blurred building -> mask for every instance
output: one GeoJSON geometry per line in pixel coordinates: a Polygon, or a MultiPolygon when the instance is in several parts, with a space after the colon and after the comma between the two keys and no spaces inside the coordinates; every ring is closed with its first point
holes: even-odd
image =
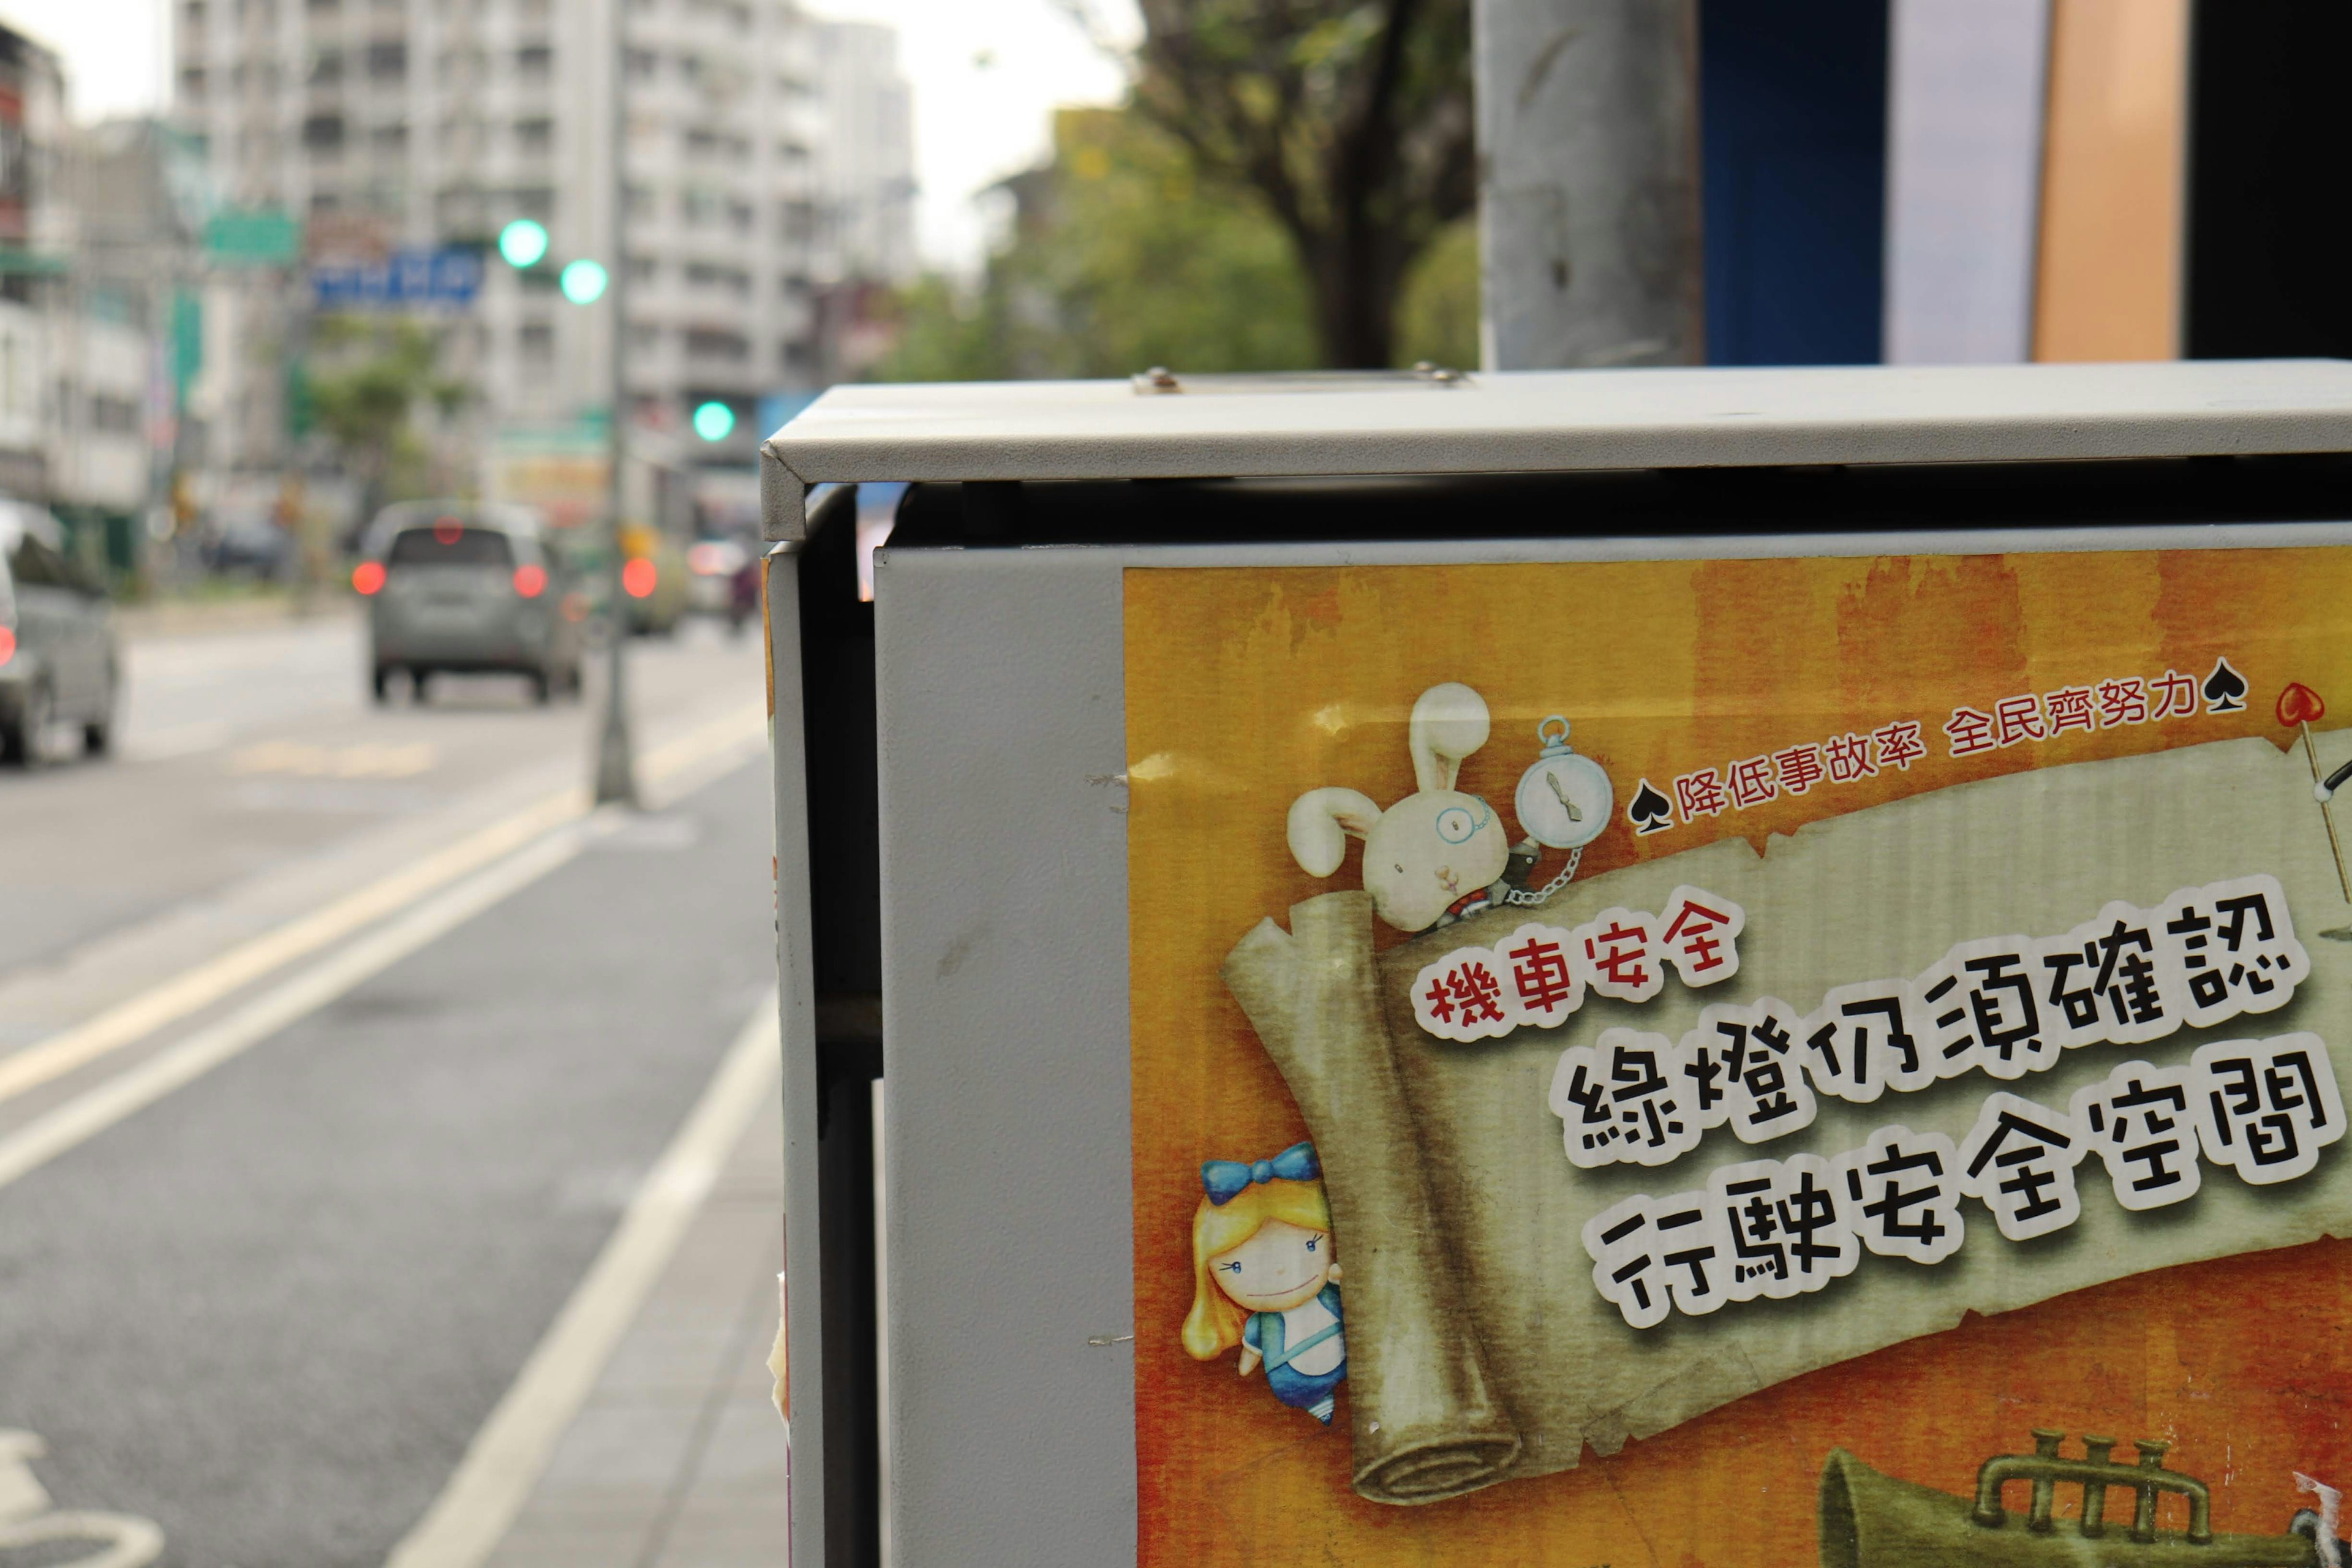
{"type": "MultiPolygon", "coordinates": [[[[60,184],[68,216],[70,273],[50,321],[58,339],[65,408],[52,467],[54,500],[91,513],[128,520],[161,493],[179,432],[172,381],[176,363],[189,374],[196,369],[202,235],[210,198],[202,165],[185,137],[164,121],[131,117],[73,130],[68,141],[60,184]],[[175,322],[189,342],[175,345],[175,322]]],[[[127,542],[113,552],[127,558],[127,542]]]]}
{"type": "MultiPolygon", "coordinates": [[[[615,265],[614,0],[175,0],[177,116],[202,142],[225,200],[240,209],[281,208],[302,219],[310,262],[367,263],[404,251],[463,247],[492,257],[478,298],[441,315],[442,370],[478,395],[465,427],[481,471],[564,472],[575,510],[588,493],[609,393],[608,310],[569,304],[556,287],[561,265],[578,258],[615,265]],[[544,224],[551,241],[547,261],[523,273],[497,264],[492,244],[505,224],[524,216],[544,224]]],[[[823,363],[816,298],[846,267],[906,266],[909,153],[906,95],[887,29],[836,29],[808,18],[793,0],[626,0],[626,297],[632,451],[661,462],[749,461],[761,395],[816,380],[823,363]],[[711,401],[736,411],[736,435],[712,445],[690,434],[690,411],[711,401]],[[878,152],[827,153],[834,127],[895,126],[878,152]],[[845,109],[827,95],[836,58],[856,102],[845,109]]],[[[283,429],[275,353],[225,368],[220,404],[229,426],[249,405],[256,428],[283,429]]],[[[244,322],[207,323],[235,345],[289,339],[284,285],[255,279],[244,322]]],[[[262,447],[222,433],[236,467],[264,461],[262,447]]]]}
{"type": "Polygon", "coordinates": [[[67,214],[60,198],[59,175],[67,122],[64,78],[57,56],[20,33],[0,26],[0,492],[37,500],[48,499],[50,451],[56,441],[61,410],[47,313],[63,286],[67,214]]]}
{"type": "Polygon", "coordinates": [[[914,221],[915,178],[912,92],[898,66],[896,30],[871,23],[825,22],[817,25],[815,52],[822,110],[822,135],[817,153],[821,197],[820,264],[829,281],[856,279],[895,284],[910,280],[919,269],[914,221]]]}

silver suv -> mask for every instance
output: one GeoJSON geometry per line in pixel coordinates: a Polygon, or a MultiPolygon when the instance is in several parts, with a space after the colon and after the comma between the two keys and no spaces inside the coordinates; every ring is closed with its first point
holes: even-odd
{"type": "Polygon", "coordinates": [[[56,722],[78,725],[86,752],[101,754],[110,748],[121,666],[104,585],[63,552],[63,529],[47,509],[0,497],[0,763],[22,767],[40,761],[44,738],[56,722]]]}
{"type": "Polygon", "coordinates": [[[541,703],[556,691],[577,694],[582,677],[582,626],[589,605],[530,510],[496,503],[426,501],[396,504],[379,514],[367,531],[352,582],[370,605],[372,690],[377,702],[385,701],[392,675],[404,671],[418,700],[425,698],[432,677],[440,672],[509,671],[525,675],[541,703]]]}

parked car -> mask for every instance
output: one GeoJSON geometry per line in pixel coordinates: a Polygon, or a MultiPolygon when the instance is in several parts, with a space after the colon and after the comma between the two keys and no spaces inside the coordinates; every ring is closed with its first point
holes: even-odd
{"type": "Polygon", "coordinates": [[[209,520],[202,556],[208,570],[225,575],[245,575],[266,583],[291,576],[295,560],[295,540],[268,510],[249,508],[223,509],[209,520]]]}
{"type": "Polygon", "coordinates": [[[46,509],[0,497],[0,763],[24,767],[39,762],[44,737],[56,722],[79,725],[86,752],[98,755],[109,750],[120,683],[120,658],[105,585],[63,552],[63,528],[46,509]]]}
{"type": "Polygon", "coordinates": [[[537,700],[580,690],[586,597],[577,592],[560,552],[552,546],[536,513],[524,507],[494,503],[427,501],[402,503],[385,509],[369,527],[352,584],[369,602],[373,695],[386,701],[393,675],[404,672],[418,700],[426,699],[432,679],[441,672],[512,671],[530,679],[537,700]]]}

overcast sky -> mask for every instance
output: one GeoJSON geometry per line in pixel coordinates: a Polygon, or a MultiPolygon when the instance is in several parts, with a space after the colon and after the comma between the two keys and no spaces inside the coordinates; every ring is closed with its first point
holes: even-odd
{"type": "MultiPolygon", "coordinates": [[[[811,0],[815,15],[888,22],[899,31],[902,64],[915,89],[922,248],[934,262],[961,268],[975,262],[984,234],[976,195],[994,181],[1033,162],[1046,144],[1051,110],[1059,104],[1108,101],[1122,90],[1119,67],[1086,37],[1054,0],[811,0]]],[[[75,113],[82,121],[155,110],[167,102],[169,0],[0,0],[0,18],[62,52],[75,113]]],[[[1132,0],[1092,0],[1093,14],[1114,38],[1131,38],[1138,28],[1132,0]]]]}

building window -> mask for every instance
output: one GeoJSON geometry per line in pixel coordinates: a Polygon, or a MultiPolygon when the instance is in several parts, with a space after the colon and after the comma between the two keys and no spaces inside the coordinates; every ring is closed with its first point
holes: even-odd
{"type": "Polygon", "coordinates": [[[748,295],[750,283],[749,274],[742,269],[707,263],[692,263],[686,268],[686,279],[690,288],[711,289],[724,289],[739,295],[748,295]]]}
{"type": "Polygon", "coordinates": [[[748,340],[740,332],[717,328],[688,328],[686,332],[686,348],[689,356],[739,362],[748,359],[750,351],[748,340]]]}
{"type": "Polygon", "coordinates": [[[340,0],[305,0],[306,11],[314,18],[333,16],[341,11],[340,0]]]}
{"type": "Polygon", "coordinates": [[[515,58],[517,75],[525,81],[544,82],[552,79],[552,48],[546,45],[526,45],[517,49],[515,58]]]}
{"type": "Polygon", "coordinates": [[[550,118],[537,118],[516,121],[512,130],[517,150],[526,154],[547,155],[553,151],[554,123],[550,118]]]}
{"type": "Polygon", "coordinates": [[[467,186],[443,188],[436,196],[436,216],[437,224],[445,235],[468,235],[485,232],[488,227],[487,205],[481,191],[467,186]]]}
{"type": "Polygon", "coordinates": [[[309,201],[310,211],[314,217],[333,215],[341,209],[341,199],[334,191],[318,190],[312,193],[309,201]]]}
{"type": "Polygon", "coordinates": [[[629,69],[633,79],[640,80],[650,80],[656,75],[658,58],[655,51],[632,47],[628,54],[629,69]]]}
{"type": "Polygon", "coordinates": [[[339,49],[322,48],[314,57],[309,77],[311,85],[323,87],[335,85],[342,79],[344,58],[339,49]]]}
{"type": "Polygon", "coordinates": [[[121,435],[135,435],[140,425],[138,402],[131,398],[98,394],[91,396],[89,405],[90,425],[97,431],[121,435]]]}
{"type": "Polygon", "coordinates": [[[657,278],[659,270],[657,263],[654,258],[643,257],[631,257],[629,260],[629,279],[631,282],[640,284],[650,284],[657,278]]]}
{"type": "Polygon", "coordinates": [[[554,336],[552,325],[541,322],[523,324],[519,334],[519,351],[521,358],[528,364],[543,366],[551,364],[554,355],[554,336]]]}
{"type": "Polygon", "coordinates": [[[366,68],[368,76],[373,80],[397,80],[405,79],[407,65],[407,47],[404,41],[394,40],[372,42],[366,47],[366,68]]]}
{"type": "Polygon", "coordinates": [[[180,72],[179,80],[180,94],[184,100],[193,103],[202,102],[205,95],[205,71],[201,68],[185,68],[180,72]]]}
{"type": "Polygon", "coordinates": [[[656,326],[633,323],[630,333],[632,352],[649,354],[659,348],[661,338],[661,330],[656,326]]]}
{"type": "Polygon", "coordinates": [[[405,151],[408,140],[408,128],[404,122],[393,121],[374,127],[371,133],[371,144],[373,151],[379,153],[397,154],[405,151]]]}
{"type": "Polygon", "coordinates": [[[749,234],[753,226],[754,210],[751,203],[740,200],[730,200],[728,205],[728,216],[732,227],[740,234],[749,234]]]}
{"type": "Polygon", "coordinates": [[[800,199],[782,203],[780,217],[783,238],[789,243],[804,244],[814,240],[815,229],[815,209],[814,204],[800,199]]]}
{"type": "Polygon", "coordinates": [[[511,200],[517,216],[530,217],[544,224],[554,220],[555,193],[551,186],[517,187],[511,194],[511,200]]]}
{"type": "Polygon", "coordinates": [[[303,145],[308,149],[318,152],[340,151],[344,142],[344,121],[340,114],[316,114],[305,119],[302,129],[303,145]]]}
{"type": "Polygon", "coordinates": [[[191,31],[201,31],[207,16],[205,0],[188,0],[183,8],[184,22],[185,28],[191,31]]]}

